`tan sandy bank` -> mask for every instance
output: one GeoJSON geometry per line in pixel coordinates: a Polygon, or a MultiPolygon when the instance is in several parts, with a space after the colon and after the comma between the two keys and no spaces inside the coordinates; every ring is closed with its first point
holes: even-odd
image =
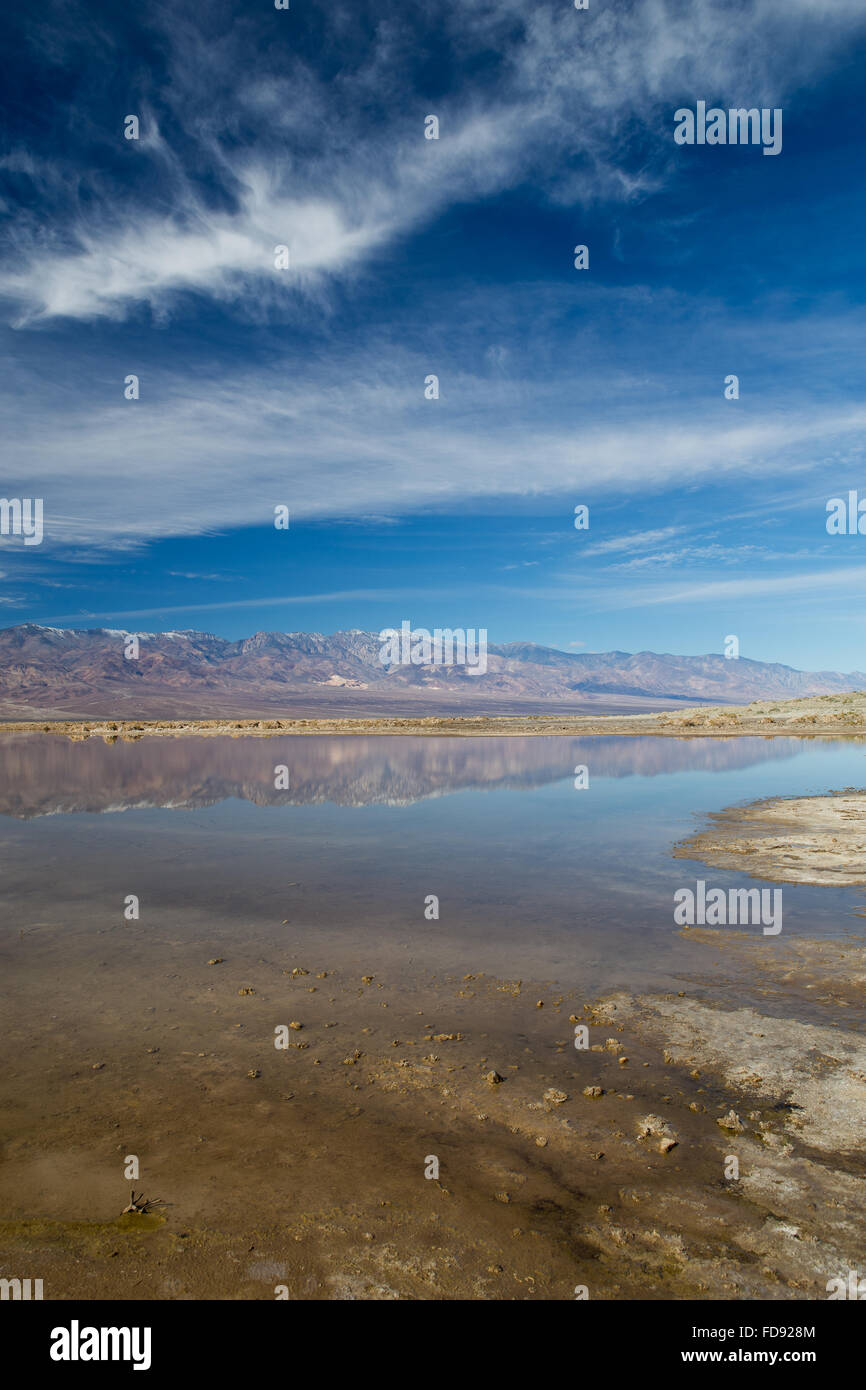
{"type": "Polygon", "coordinates": [[[0,725],[0,732],[51,733],[73,739],[102,738],[110,742],[156,736],[267,737],[277,735],[414,735],[482,737],[489,736],[621,736],[716,737],[747,736],[866,737],[866,691],[785,701],[757,701],[745,706],[706,706],[645,714],[597,716],[546,715],[390,717],[386,716],[237,719],[118,720],[106,719],[74,719],[10,721],[0,725]]]}
{"type": "MultiPolygon", "coordinates": [[[[385,952],[363,947],[363,965],[320,934],[273,956],[233,929],[204,942],[130,926],[128,965],[107,953],[104,939],[66,931],[61,973],[50,932],[27,934],[6,947],[12,997],[6,1029],[10,1060],[0,1075],[0,1103],[9,1117],[0,1176],[0,1262],[6,1271],[40,1272],[48,1297],[273,1299],[279,1285],[294,1299],[572,1299],[581,1287],[594,1299],[805,1299],[826,1297],[826,1281],[844,1274],[866,1246],[866,1180],[861,1138],[866,1117],[866,1046],[830,998],[809,994],[812,1021],[799,1021],[808,984],[797,972],[772,980],[772,1007],[763,1007],[766,943],[737,939],[748,960],[664,994],[617,994],[588,1005],[573,984],[396,970],[385,952]],[[122,1215],[131,1188],[156,1200],[152,1213],[122,1215]],[[138,1182],[122,1180],[129,1154],[142,1161],[138,1182]],[[275,1049],[274,1022],[288,1024],[289,1047],[275,1049]],[[586,1027],[585,1049],[573,1045],[579,1028],[586,1027]]],[[[707,971],[732,942],[726,933],[704,933],[707,971]]]]}
{"type": "Polygon", "coordinates": [[[847,789],[825,795],[764,800],[710,814],[710,827],[677,845],[676,856],[697,859],[714,867],[742,871],[753,877],[785,882],[824,885],[866,885],[866,790],[847,789]]]}

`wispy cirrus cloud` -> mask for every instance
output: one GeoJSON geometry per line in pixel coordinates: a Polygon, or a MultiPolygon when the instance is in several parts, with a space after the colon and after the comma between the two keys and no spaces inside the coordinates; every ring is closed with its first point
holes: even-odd
{"type": "MultiPolygon", "coordinates": [[[[213,533],[242,526],[273,526],[274,507],[284,503],[297,521],[414,512],[432,505],[441,509],[484,498],[570,497],[612,499],[640,490],[644,497],[668,487],[750,477],[758,468],[766,479],[789,480],[814,468],[816,454],[860,456],[866,405],[759,414],[723,423],[715,406],[695,411],[689,421],[663,417],[613,423],[562,420],[541,430],[534,419],[496,421],[476,413],[474,391],[466,390],[467,404],[440,411],[414,391],[372,380],[331,389],[314,380],[298,384],[288,400],[279,380],[269,382],[260,374],[200,384],[194,396],[173,387],[151,405],[84,406],[41,418],[33,429],[26,411],[7,436],[7,490],[45,497],[45,537],[58,545],[128,545],[161,537],[213,533]]],[[[612,559],[626,555],[623,547],[600,542],[595,549],[612,559]]]]}
{"type": "Polygon", "coordinates": [[[641,607],[661,605],[694,606],[722,602],[738,603],[751,598],[782,598],[799,595],[839,593],[846,602],[866,594],[866,565],[853,565],[823,570],[812,567],[807,570],[781,575],[752,575],[729,579],[705,581],[690,580],[688,584],[678,584],[618,591],[615,602],[621,606],[641,607]]]}
{"type": "Polygon", "coordinates": [[[587,549],[588,553],[598,556],[613,555],[652,549],[661,543],[667,542],[680,532],[681,528],[674,526],[650,529],[640,532],[631,532],[589,545],[587,549]]]}
{"type": "MultiPolygon", "coordinates": [[[[260,594],[256,597],[203,603],[163,604],[120,611],[114,609],[98,612],[80,610],[74,613],[57,615],[52,621],[59,623],[74,623],[79,621],[124,620],[177,613],[193,613],[216,612],[283,606],[299,607],[331,604],[337,602],[392,602],[398,605],[412,598],[429,598],[433,591],[427,587],[416,590],[382,588],[378,589],[356,588],[329,592],[280,595],[260,594]]],[[[459,591],[455,591],[453,596],[459,596],[459,591]]]]}
{"type": "MultiPolygon", "coordinates": [[[[662,185],[670,170],[669,107],[682,91],[749,93],[749,101],[777,104],[798,85],[814,79],[865,18],[860,4],[800,4],[794,24],[790,4],[775,0],[742,0],[731,9],[707,0],[658,0],[582,13],[564,4],[447,0],[425,18],[394,4],[378,5],[372,42],[355,7],[329,6],[320,23],[335,60],[327,75],[290,39],[292,19],[275,11],[257,25],[235,18],[222,34],[203,24],[197,6],[147,7],[142,38],[165,49],[164,70],[131,78],[130,108],[142,115],[141,141],[124,143],[119,120],[113,130],[84,123],[89,150],[78,150],[73,176],[62,161],[12,148],[4,157],[50,205],[39,220],[24,212],[9,221],[0,269],[0,291],[17,325],[72,319],[122,318],[144,305],[159,317],[176,311],[178,296],[193,294],[231,303],[240,314],[284,313],[286,295],[315,293],[327,279],[357,273],[373,256],[449,207],[516,187],[531,172],[540,191],[558,201],[632,200],[662,185]],[[419,92],[413,70],[418,42],[445,44],[454,73],[447,92],[419,92]],[[442,117],[440,141],[422,138],[428,107],[442,117]],[[628,155],[637,133],[662,137],[635,158],[628,155]],[[290,270],[274,269],[274,246],[290,247],[290,270]],[[122,175],[113,179],[103,171],[106,161],[122,175]]],[[[91,61],[116,57],[113,35],[91,29],[91,61]]]]}

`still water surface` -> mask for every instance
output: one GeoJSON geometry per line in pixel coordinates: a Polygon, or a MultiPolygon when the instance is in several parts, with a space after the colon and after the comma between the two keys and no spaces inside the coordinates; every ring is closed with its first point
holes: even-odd
{"type": "MultiPolygon", "coordinates": [[[[71,742],[49,735],[0,736],[0,898],[5,932],[75,929],[70,940],[122,927],[125,896],[139,896],[142,923],[153,923],[155,941],[218,924],[266,950],[286,932],[357,950],[392,945],[400,961],[452,969],[481,968],[509,977],[580,979],[589,989],[667,983],[691,955],[673,924],[673,893],[700,878],[724,888],[745,882],[740,876],[671,857],[675,842],[702,825],[707,812],[760,797],[811,794],[866,783],[866,745],[855,742],[786,739],[310,737],[142,739],[133,743],[71,742]],[[433,893],[440,899],[439,922],[425,920],[424,902],[433,893]],[[577,766],[588,768],[589,787],[575,789],[577,766]],[[288,769],[288,790],[274,787],[280,766],[288,769]]],[[[816,936],[862,934],[863,890],[784,886],[784,932],[816,936]]]]}

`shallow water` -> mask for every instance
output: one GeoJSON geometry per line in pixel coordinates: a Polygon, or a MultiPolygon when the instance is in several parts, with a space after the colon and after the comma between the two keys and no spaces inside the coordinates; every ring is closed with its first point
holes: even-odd
{"type": "MultiPolygon", "coordinates": [[[[480,968],[508,977],[559,979],[597,989],[667,984],[691,955],[673,922],[673,892],[702,878],[715,887],[750,886],[751,880],[672,857],[672,847],[711,811],[759,797],[817,793],[866,781],[866,747],[856,742],[787,739],[310,737],[142,739],[132,743],[69,742],[50,735],[0,736],[0,865],[4,932],[35,933],[71,947],[92,936],[124,927],[123,904],[130,893],[140,898],[140,923],[175,938],[216,927],[263,951],[291,935],[357,951],[389,949],[405,967],[480,968]],[[439,897],[439,921],[424,918],[428,894],[439,897]],[[278,767],[288,768],[288,790],[274,788],[278,767]],[[576,767],[587,767],[589,786],[575,789],[576,767]]],[[[863,891],[784,885],[784,932],[818,936],[862,933],[863,891]]],[[[110,938],[122,951],[123,931],[110,938]]]]}
{"type": "MultiPolygon", "coordinates": [[[[0,1185],[0,1268],[44,1276],[47,1298],[273,1298],[277,1278],[298,1298],[566,1298],[582,1283],[601,1298],[822,1296],[828,1272],[811,1256],[827,1210],[836,1222],[830,1269],[861,1244],[860,1194],[850,1195],[851,1154],[839,1157],[841,1177],[815,1164],[818,1186],[797,1206],[803,1167],[745,1201],[722,1182],[718,1117],[732,1106],[732,1090],[710,1067],[670,1064],[665,1037],[644,1036],[640,1001],[612,1025],[585,1007],[609,989],[642,992],[713,1021],[726,1006],[760,1058],[765,1029],[751,1013],[859,1030],[862,1016],[821,973],[798,981],[775,953],[792,936],[862,936],[862,891],[784,886],[784,935],[736,943],[675,926],[673,892],[699,878],[726,888],[736,878],[672,856],[674,846],[713,810],[763,796],[820,792],[862,782],[864,744],[773,739],[156,738],[110,744],[0,735],[0,966],[5,1030],[0,1105],[5,1118],[0,1185]],[[129,1201],[128,1155],[141,1158],[138,1189],[167,1203],[149,1225],[119,1215],[129,1201]],[[634,1133],[643,1114],[664,1114],[681,1137],[672,1154],[652,1151],[634,1133]],[[782,1216],[808,1231],[803,1241],[766,1243],[782,1216]],[[591,1020],[593,1049],[576,1051],[570,1024],[580,1015],[591,1020]],[[443,1158],[443,1184],[424,1179],[428,1154],[443,1158]],[[440,898],[439,920],[424,917],[429,894],[440,898]],[[123,918],[131,894],[141,900],[138,920],[123,918]],[[301,1024],[278,1051],[274,1031],[301,1024]],[[588,768],[589,787],[575,789],[575,767],[588,768]],[[288,790],[275,787],[276,768],[288,768],[288,790]]],[[[742,1095],[741,1112],[781,1128],[789,1111],[787,1090],[778,1096],[742,1095]]]]}

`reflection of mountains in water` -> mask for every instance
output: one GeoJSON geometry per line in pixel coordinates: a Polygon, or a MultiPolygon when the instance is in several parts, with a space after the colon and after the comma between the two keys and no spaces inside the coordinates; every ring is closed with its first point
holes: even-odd
{"type": "Polygon", "coordinates": [[[202,809],[233,797],[265,806],[326,803],[353,806],[376,804],[403,805],[465,789],[529,789],[574,776],[575,766],[586,765],[590,778],[659,775],[683,770],[721,771],[792,757],[803,746],[797,738],[721,739],[516,737],[448,738],[306,736],[291,738],[156,738],[109,745],[101,741],[70,742],[49,734],[0,736],[0,813],[25,819],[59,813],[86,812],[104,813],[146,807],[202,809]],[[280,764],[289,768],[289,790],[275,790],[275,768],[280,764]]]}

